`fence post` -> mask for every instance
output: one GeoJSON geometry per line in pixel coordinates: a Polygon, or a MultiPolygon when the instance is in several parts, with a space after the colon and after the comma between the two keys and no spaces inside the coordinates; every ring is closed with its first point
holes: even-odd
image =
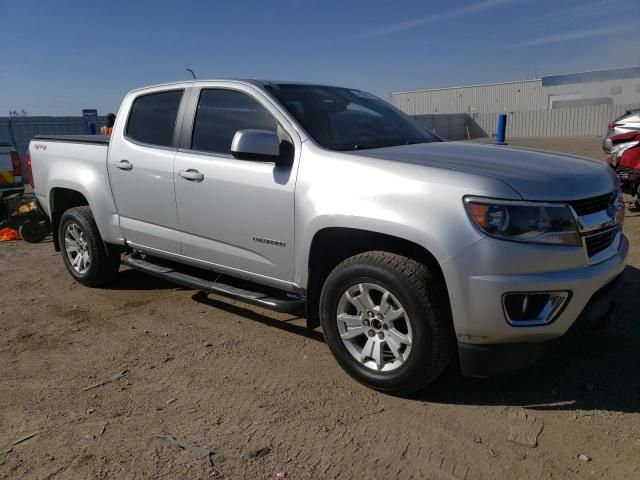
{"type": "Polygon", "coordinates": [[[506,134],[507,114],[499,114],[498,118],[497,127],[496,140],[496,144],[500,145],[504,145],[505,143],[506,134]]]}

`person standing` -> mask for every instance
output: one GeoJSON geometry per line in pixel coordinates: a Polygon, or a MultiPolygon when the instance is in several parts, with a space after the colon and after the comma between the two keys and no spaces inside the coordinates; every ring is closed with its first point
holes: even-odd
{"type": "Polygon", "coordinates": [[[106,117],[107,120],[105,125],[101,127],[100,131],[102,135],[107,135],[107,136],[111,135],[115,121],[116,116],[112,113],[109,113],[106,117]]]}

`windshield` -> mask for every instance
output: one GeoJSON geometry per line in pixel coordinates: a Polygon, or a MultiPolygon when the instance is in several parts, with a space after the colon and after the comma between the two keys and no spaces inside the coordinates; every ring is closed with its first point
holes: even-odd
{"type": "Polygon", "coordinates": [[[269,84],[264,87],[297,119],[316,142],[327,149],[343,151],[368,149],[420,143],[436,142],[440,140],[430,133],[416,121],[374,95],[362,91],[344,88],[310,85],[288,84],[269,84]]]}

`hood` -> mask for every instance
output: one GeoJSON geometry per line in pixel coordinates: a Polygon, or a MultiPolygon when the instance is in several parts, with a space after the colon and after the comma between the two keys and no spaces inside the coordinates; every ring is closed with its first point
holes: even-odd
{"type": "Polygon", "coordinates": [[[350,152],[348,154],[391,161],[423,165],[428,167],[461,171],[494,177],[508,184],[526,200],[551,201],[566,201],[592,197],[612,192],[615,187],[614,179],[609,167],[603,162],[561,153],[503,146],[456,142],[440,142],[423,144],[407,145],[350,152]]]}

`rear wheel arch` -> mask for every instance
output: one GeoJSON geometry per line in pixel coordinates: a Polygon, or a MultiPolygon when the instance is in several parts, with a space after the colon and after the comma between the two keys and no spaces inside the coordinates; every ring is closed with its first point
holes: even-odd
{"type": "Polygon", "coordinates": [[[57,187],[53,187],[49,194],[49,202],[52,230],[54,233],[53,237],[55,250],[60,252],[60,242],[57,234],[61,218],[65,211],[75,207],[86,206],[90,205],[85,195],[78,191],[69,188],[57,187]]]}
{"type": "Polygon", "coordinates": [[[307,303],[307,328],[315,328],[320,325],[319,313],[319,306],[320,294],[325,281],[333,269],[344,260],[358,254],[370,251],[383,251],[403,256],[412,259],[429,267],[441,284],[446,295],[447,306],[450,310],[450,302],[445,278],[439,263],[431,252],[421,245],[406,239],[373,231],[343,227],[328,227],[316,232],[311,242],[308,260],[307,303]]]}
{"type": "Polygon", "coordinates": [[[76,281],[86,286],[97,287],[113,279],[118,272],[120,264],[120,254],[118,250],[106,248],[99,232],[89,205],[68,208],[62,215],[58,227],[58,239],[64,239],[64,246],[62,252],[63,260],[69,272],[76,281]]]}

